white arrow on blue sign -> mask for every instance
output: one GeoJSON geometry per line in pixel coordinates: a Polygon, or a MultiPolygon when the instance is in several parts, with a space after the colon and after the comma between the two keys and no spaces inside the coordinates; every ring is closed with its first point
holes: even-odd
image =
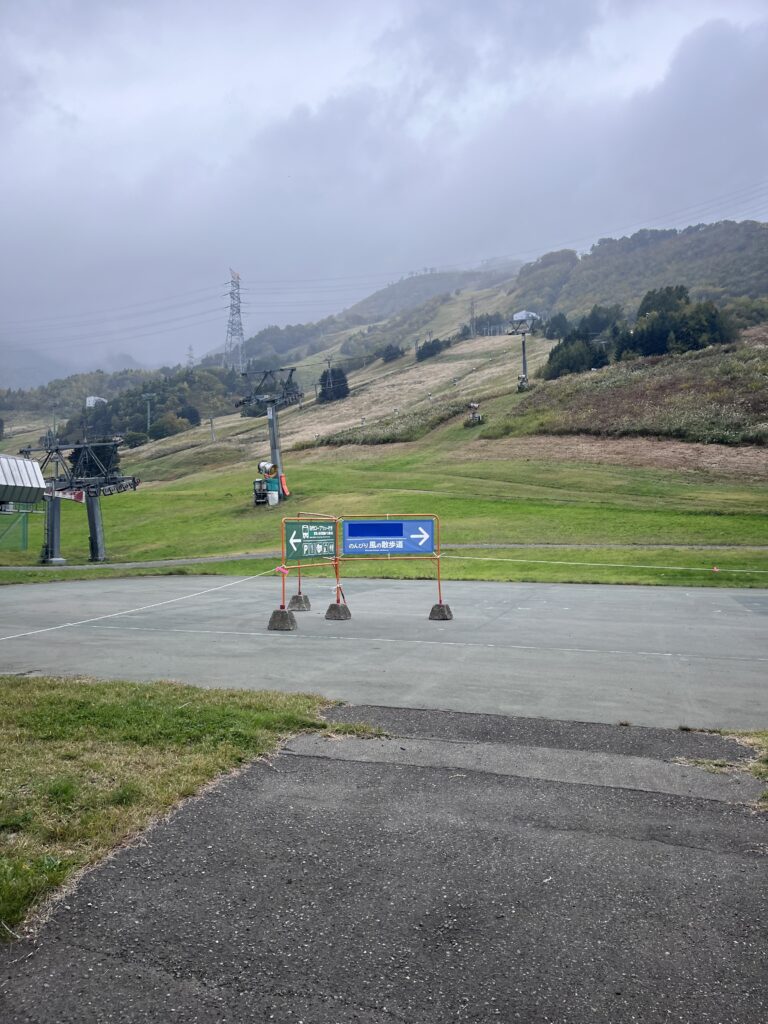
{"type": "Polygon", "coordinates": [[[374,556],[429,555],[435,552],[435,519],[351,519],[343,521],[342,542],[344,556],[374,556]]]}

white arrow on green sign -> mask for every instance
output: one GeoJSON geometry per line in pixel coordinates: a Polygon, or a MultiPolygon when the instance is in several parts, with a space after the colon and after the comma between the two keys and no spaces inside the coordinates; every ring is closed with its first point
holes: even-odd
{"type": "Polygon", "coordinates": [[[286,561],[305,561],[317,558],[333,558],[336,554],[336,523],[327,521],[284,520],[284,548],[286,561]]]}

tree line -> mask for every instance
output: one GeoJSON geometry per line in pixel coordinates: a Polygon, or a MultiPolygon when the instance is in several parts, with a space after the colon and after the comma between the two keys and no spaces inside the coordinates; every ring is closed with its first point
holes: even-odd
{"type": "Polygon", "coordinates": [[[106,402],[99,402],[86,409],[82,397],[79,410],[56,431],[59,441],[73,443],[86,439],[122,436],[127,446],[136,446],[149,440],[171,436],[200,423],[203,416],[219,415],[233,410],[234,399],[242,390],[242,379],[234,369],[179,367],[160,377],[154,376],[138,387],[130,388],[106,402]]]}
{"type": "Polygon", "coordinates": [[[596,305],[576,324],[572,324],[564,314],[558,313],[550,319],[545,330],[546,337],[561,339],[550,352],[547,362],[540,373],[546,379],[554,379],[568,373],[578,373],[602,367],[613,361],[656,355],[674,354],[732,341],[736,335],[735,324],[712,301],[692,302],[687,286],[675,285],[648,291],[643,298],[633,321],[626,320],[621,305],[605,306],[596,305]]]}

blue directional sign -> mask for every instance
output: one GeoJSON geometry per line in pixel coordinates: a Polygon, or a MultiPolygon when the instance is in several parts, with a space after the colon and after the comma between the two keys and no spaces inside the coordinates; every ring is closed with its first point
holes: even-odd
{"type": "Polygon", "coordinates": [[[392,519],[352,519],[343,521],[342,542],[344,556],[383,556],[430,555],[435,553],[435,519],[392,519]]]}

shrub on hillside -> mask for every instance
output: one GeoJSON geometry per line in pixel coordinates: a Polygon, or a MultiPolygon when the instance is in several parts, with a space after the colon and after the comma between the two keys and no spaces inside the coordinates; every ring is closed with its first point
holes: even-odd
{"type": "Polygon", "coordinates": [[[390,363],[402,357],[405,353],[404,349],[398,345],[390,343],[376,353],[384,363],[390,363]]]}
{"type": "Polygon", "coordinates": [[[451,344],[449,341],[436,338],[425,342],[416,349],[416,359],[420,362],[437,355],[451,344]]]}
{"type": "Polygon", "coordinates": [[[577,337],[569,337],[560,342],[550,351],[548,360],[542,370],[542,376],[546,379],[555,379],[565,374],[580,373],[595,368],[600,368],[608,364],[608,358],[605,346],[599,343],[577,337]]]}
{"type": "Polygon", "coordinates": [[[128,431],[123,437],[123,444],[129,448],[136,448],[146,443],[149,439],[148,435],[144,432],[136,431],[128,431]]]}
{"type": "Polygon", "coordinates": [[[153,423],[151,425],[149,433],[150,437],[155,440],[160,439],[174,435],[190,428],[191,425],[189,421],[180,417],[175,412],[167,412],[153,423]]]}
{"type": "Polygon", "coordinates": [[[585,433],[602,436],[631,435],[669,437],[687,441],[730,444],[768,444],[768,389],[764,386],[768,367],[768,349],[742,345],[730,347],[712,346],[702,351],[690,351],[677,356],[654,356],[619,362],[593,374],[574,374],[540,385],[536,390],[526,393],[511,413],[482,429],[481,436],[487,438],[533,434],[562,434],[585,433]]]}

